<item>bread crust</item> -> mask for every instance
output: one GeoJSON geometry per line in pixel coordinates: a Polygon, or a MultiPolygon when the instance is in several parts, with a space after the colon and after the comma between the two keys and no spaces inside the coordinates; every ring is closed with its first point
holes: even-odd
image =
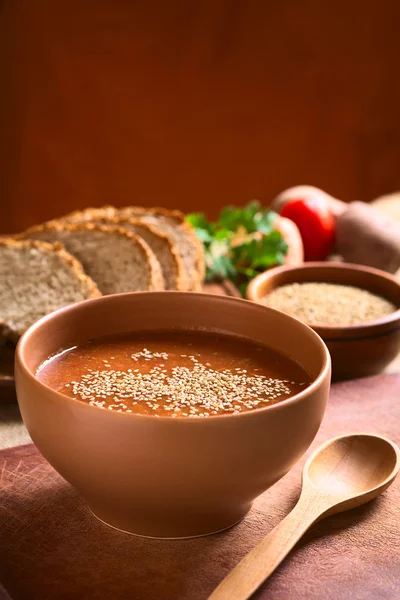
{"type": "Polygon", "coordinates": [[[53,223],[73,224],[77,222],[82,223],[104,218],[104,219],[111,218],[117,216],[117,210],[114,206],[110,205],[105,205],[101,207],[89,207],[81,210],[79,209],[58,218],[54,219],[48,222],[53,223]],[[82,216],[87,218],[82,222],[82,216]]]}

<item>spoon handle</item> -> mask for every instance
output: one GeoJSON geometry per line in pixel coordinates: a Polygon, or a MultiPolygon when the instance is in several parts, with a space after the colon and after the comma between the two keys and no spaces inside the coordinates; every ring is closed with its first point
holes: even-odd
{"type": "Polygon", "coordinates": [[[307,530],[318,518],[323,511],[318,504],[308,500],[303,494],[299,501],[292,511],[256,546],[242,560],[218,586],[210,596],[208,600],[247,600],[257,589],[273,572],[307,530]]]}

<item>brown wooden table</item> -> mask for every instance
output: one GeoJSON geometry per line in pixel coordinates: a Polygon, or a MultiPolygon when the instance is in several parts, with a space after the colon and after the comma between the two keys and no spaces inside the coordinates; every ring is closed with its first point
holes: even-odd
{"type": "MultiPolygon", "coordinates": [[[[248,551],[286,515],[299,495],[301,470],[305,457],[281,480],[257,500],[248,516],[237,526],[221,534],[192,540],[176,541],[149,540],[120,533],[102,524],[91,515],[78,495],[43,459],[33,445],[0,451],[0,473],[2,489],[0,496],[0,579],[14,600],[204,600],[217,584],[248,551]]],[[[254,598],[261,600],[398,600],[400,596],[400,546],[399,525],[400,483],[399,479],[381,498],[367,505],[322,521],[314,526],[254,598]]],[[[386,435],[400,444],[400,375],[383,375],[334,385],[323,424],[310,450],[330,437],[347,432],[364,431],[386,435]]]]}

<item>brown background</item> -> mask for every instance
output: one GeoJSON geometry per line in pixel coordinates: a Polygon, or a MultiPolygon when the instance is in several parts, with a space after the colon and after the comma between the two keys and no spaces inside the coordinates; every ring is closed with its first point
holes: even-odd
{"type": "Polygon", "coordinates": [[[398,40],[399,0],[363,0],[324,2],[317,0],[140,0],[0,0],[0,232],[11,232],[70,209],[107,202],[157,204],[189,210],[203,209],[212,214],[225,203],[241,203],[257,196],[267,201],[285,187],[301,183],[315,184],[344,199],[369,199],[400,187],[400,54],[398,40]]]}

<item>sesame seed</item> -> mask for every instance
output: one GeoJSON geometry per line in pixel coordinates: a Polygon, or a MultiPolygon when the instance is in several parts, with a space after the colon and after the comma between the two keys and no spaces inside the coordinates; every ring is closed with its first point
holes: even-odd
{"type": "MultiPolygon", "coordinates": [[[[251,361],[241,361],[250,368],[231,367],[220,370],[211,368],[210,362],[204,364],[193,355],[179,355],[190,360],[187,366],[168,366],[169,354],[164,352],[152,352],[146,348],[131,355],[132,360],[138,362],[138,367],[142,366],[144,372],[140,373],[140,368],[122,370],[92,370],[81,376],[80,380],[67,383],[65,387],[70,387],[72,394],[90,405],[116,412],[150,414],[157,416],[207,418],[211,416],[223,414],[237,414],[244,411],[260,408],[294,393],[298,385],[303,385],[290,380],[284,380],[257,374],[259,369],[251,368],[251,361]],[[159,363],[161,358],[166,363],[159,363]]],[[[104,366],[109,367],[109,360],[103,359],[104,366]]]]}

